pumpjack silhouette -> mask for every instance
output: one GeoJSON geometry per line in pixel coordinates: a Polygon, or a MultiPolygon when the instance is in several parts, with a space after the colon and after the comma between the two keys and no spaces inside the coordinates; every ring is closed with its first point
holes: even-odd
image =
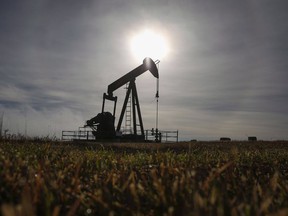
{"type": "MultiPolygon", "coordinates": [[[[105,92],[103,95],[102,111],[94,117],[86,121],[85,127],[90,127],[94,136],[95,136],[96,140],[111,140],[115,139],[140,140],[145,140],[144,128],[142,118],[138,96],[135,82],[136,78],[145,72],[149,70],[155,78],[159,79],[158,69],[155,63],[151,58],[148,57],[143,60],[143,64],[134,69],[112,83],[108,85],[107,94],[105,92]],[[130,95],[131,95],[132,104],[133,130],[131,134],[122,134],[121,129],[123,119],[127,106],[130,95]],[[113,96],[113,92],[121,87],[125,85],[129,84],[128,86],[126,94],[120,115],[118,123],[116,129],[114,125],[115,123],[115,115],[117,100],[117,96],[113,96]],[[105,112],[105,100],[109,100],[114,102],[113,114],[109,112],[105,112]],[[140,128],[140,130],[137,129],[140,128]]],[[[157,100],[159,96],[157,88],[156,98],[157,96],[157,100]]]]}

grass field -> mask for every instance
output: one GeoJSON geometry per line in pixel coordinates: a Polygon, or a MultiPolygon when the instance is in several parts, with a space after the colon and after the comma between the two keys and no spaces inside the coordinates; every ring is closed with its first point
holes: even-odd
{"type": "Polygon", "coordinates": [[[2,215],[148,215],[288,215],[288,142],[188,142],[169,144],[141,143],[106,143],[38,142],[0,141],[0,202],[2,215]]]}

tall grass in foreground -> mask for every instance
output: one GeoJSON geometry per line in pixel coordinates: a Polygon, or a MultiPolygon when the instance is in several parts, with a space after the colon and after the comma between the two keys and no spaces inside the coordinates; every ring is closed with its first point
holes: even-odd
{"type": "Polygon", "coordinates": [[[147,145],[143,148],[141,144],[83,145],[65,144],[57,142],[37,143],[0,142],[0,202],[2,215],[131,215],[266,215],[270,214],[281,215],[288,215],[288,143],[259,143],[255,144],[245,143],[183,143],[167,146],[159,144],[155,147],[147,145]]]}

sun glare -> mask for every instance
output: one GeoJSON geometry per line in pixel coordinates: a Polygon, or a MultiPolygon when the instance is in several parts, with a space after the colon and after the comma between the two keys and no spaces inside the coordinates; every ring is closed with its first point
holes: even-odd
{"type": "Polygon", "coordinates": [[[164,37],[157,33],[149,30],[146,30],[134,36],[131,41],[131,49],[133,54],[137,59],[138,60],[142,60],[146,57],[149,57],[155,60],[159,59],[160,60],[166,56],[168,52],[168,47],[167,42],[164,37]]]}

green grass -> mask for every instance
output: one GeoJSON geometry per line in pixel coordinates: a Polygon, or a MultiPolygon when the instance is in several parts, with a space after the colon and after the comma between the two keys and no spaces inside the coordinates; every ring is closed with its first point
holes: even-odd
{"type": "Polygon", "coordinates": [[[31,142],[4,141],[0,143],[0,202],[2,215],[119,215],[249,215],[288,214],[288,142],[202,142],[170,144],[134,143],[121,143],[100,144],[92,143],[31,142]]]}

